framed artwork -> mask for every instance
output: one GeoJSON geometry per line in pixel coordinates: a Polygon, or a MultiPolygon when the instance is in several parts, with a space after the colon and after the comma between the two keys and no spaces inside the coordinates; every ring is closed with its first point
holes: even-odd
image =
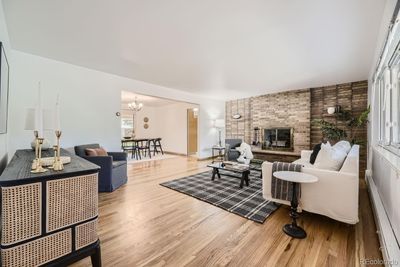
{"type": "Polygon", "coordinates": [[[5,52],[5,50],[2,43],[0,41],[0,67],[1,65],[0,72],[0,134],[7,133],[7,127],[8,107],[9,85],[9,66],[7,58],[5,52]]]}

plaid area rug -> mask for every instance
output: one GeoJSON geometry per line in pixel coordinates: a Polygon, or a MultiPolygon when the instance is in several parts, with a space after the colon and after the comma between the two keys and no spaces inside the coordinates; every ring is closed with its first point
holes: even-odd
{"type": "Polygon", "coordinates": [[[242,189],[239,187],[240,179],[224,175],[224,171],[220,171],[221,175],[221,180],[216,176],[215,180],[211,182],[212,171],[209,171],[159,184],[161,185],[196,198],[238,215],[259,223],[263,223],[269,215],[273,213],[279,206],[279,205],[271,201],[265,200],[262,196],[262,180],[260,177],[259,173],[251,172],[249,176],[250,182],[249,186],[244,185],[242,189]]]}

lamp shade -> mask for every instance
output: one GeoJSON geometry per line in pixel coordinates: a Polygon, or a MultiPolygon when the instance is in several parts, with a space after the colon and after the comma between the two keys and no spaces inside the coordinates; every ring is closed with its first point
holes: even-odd
{"type": "MultiPolygon", "coordinates": [[[[27,130],[38,130],[40,125],[36,125],[36,121],[37,121],[35,117],[36,116],[36,112],[35,108],[28,108],[26,109],[25,118],[25,125],[24,129],[27,130]]],[[[54,130],[54,117],[53,110],[49,109],[44,109],[42,110],[43,126],[43,130],[50,131],[50,130],[54,130]]]]}
{"type": "Polygon", "coordinates": [[[225,120],[223,119],[216,119],[214,125],[216,128],[224,128],[225,126],[225,120]]]}

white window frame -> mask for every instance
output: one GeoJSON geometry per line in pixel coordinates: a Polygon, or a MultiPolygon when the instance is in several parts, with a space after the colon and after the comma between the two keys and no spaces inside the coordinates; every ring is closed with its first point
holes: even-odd
{"type": "Polygon", "coordinates": [[[374,94],[377,93],[377,99],[375,99],[373,108],[379,108],[377,123],[379,127],[378,136],[378,144],[388,150],[400,156],[400,72],[400,34],[399,19],[398,17],[389,34],[381,57],[373,79],[373,86],[374,94]]]}

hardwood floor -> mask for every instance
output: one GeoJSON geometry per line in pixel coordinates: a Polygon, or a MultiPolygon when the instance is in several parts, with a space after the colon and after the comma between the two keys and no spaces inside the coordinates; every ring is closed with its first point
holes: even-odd
{"type": "MultiPolygon", "coordinates": [[[[163,187],[159,183],[207,170],[207,163],[183,157],[155,161],[130,164],[128,168],[129,178],[128,184],[112,193],[101,193],[99,199],[99,231],[103,266],[275,266],[359,266],[360,259],[372,259],[381,258],[377,236],[365,184],[361,181],[360,192],[360,222],[355,226],[347,225],[319,215],[303,213],[298,223],[306,229],[308,236],[305,240],[295,240],[282,233],[282,226],[289,221],[289,208],[283,205],[267,219],[264,224],[258,224],[191,197],[163,187]]],[[[75,266],[91,266],[89,257],[73,265],[75,266]]]]}

